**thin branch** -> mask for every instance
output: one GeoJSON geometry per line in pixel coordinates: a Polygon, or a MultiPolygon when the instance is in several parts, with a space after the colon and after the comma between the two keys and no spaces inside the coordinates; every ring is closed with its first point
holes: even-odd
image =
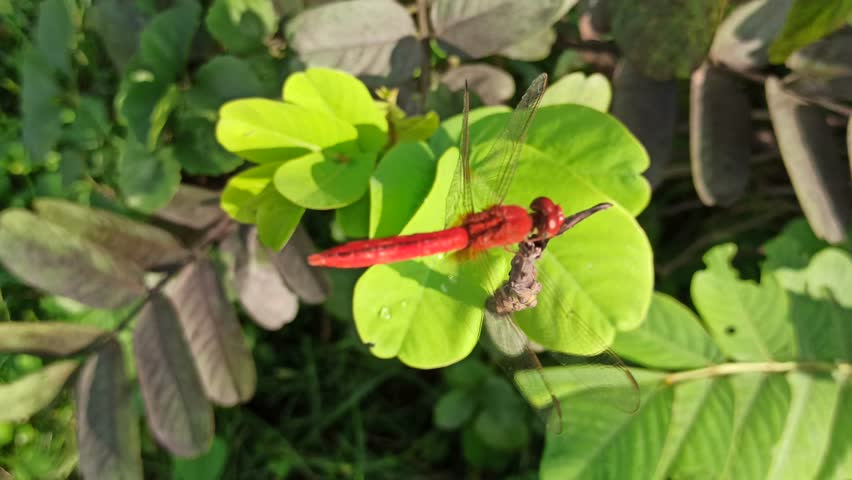
{"type": "Polygon", "coordinates": [[[836,369],[842,372],[848,372],[852,365],[845,363],[834,364],[825,362],[747,362],[745,363],[730,363],[715,365],[709,367],[681,372],[671,374],[666,376],[664,382],[670,385],[682,382],[700,379],[748,373],[784,373],[797,370],[816,372],[830,372],[836,369]]]}

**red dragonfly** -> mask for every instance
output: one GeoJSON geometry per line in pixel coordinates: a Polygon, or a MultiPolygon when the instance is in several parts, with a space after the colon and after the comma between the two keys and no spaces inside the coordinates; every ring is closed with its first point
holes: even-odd
{"type": "MultiPolygon", "coordinates": [[[[449,192],[446,207],[446,228],[440,231],[350,242],[307,257],[309,265],[339,268],[356,268],[402,261],[454,251],[458,261],[469,261],[489,249],[536,242],[540,245],[562,233],[566,219],[561,207],[548,198],[540,197],[532,201],[529,210],[521,206],[503,204],[519,160],[527,132],[546,87],[547,75],[543,73],[533,81],[486,156],[478,164],[475,178],[470,165],[469,112],[469,95],[466,87],[460,146],[461,155],[449,192]],[[489,207],[479,210],[475,208],[474,197],[489,207]]],[[[637,383],[619,358],[607,346],[564,302],[544,280],[537,288],[544,286],[548,313],[556,312],[551,322],[556,335],[576,341],[584,355],[592,355],[579,364],[571,360],[572,368],[560,370],[558,377],[567,371],[574,388],[587,390],[595,397],[628,412],[636,411],[639,401],[637,383]]],[[[493,311],[485,308],[485,324],[493,343],[504,357],[502,364],[527,400],[543,415],[550,431],[561,432],[563,420],[559,398],[548,379],[551,375],[544,371],[526,336],[513,320],[511,311],[493,311]]],[[[485,275],[488,293],[506,289],[499,278],[485,275]]],[[[536,259],[519,255],[515,257],[532,264],[536,259]]],[[[537,305],[534,297],[525,308],[537,305]]],[[[603,208],[593,207],[589,214],[603,208]]],[[[557,358],[563,365],[570,362],[557,358]]]]}

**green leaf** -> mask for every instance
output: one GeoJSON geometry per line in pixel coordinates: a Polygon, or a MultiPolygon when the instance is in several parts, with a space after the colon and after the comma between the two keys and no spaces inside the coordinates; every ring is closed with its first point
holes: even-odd
{"type": "Polygon", "coordinates": [[[439,428],[445,430],[455,430],[459,428],[472,417],[476,406],[475,400],[471,393],[467,390],[453,389],[442,395],[435,404],[433,415],[435,424],[439,428]]]}
{"type": "Polygon", "coordinates": [[[726,1],[716,0],[704,0],[680,3],[673,3],[666,0],[654,0],[635,5],[631,3],[614,3],[613,8],[612,30],[617,44],[622,47],[625,56],[645,74],[660,81],[676,77],[685,78],[702,62],[710,47],[716,28],[722,20],[726,1]]]}
{"type": "Polygon", "coordinates": [[[785,292],[771,276],[765,276],[760,284],[750,281],[741,281],[730,263],[737,249],[733,244],[725,244],[712,248],[703,256],[707,269],[697,272],[693,277],[691,289],[693,302],[725,355],[740,361],[788,360],[793,358],[794,343],[792,326],[788,317],[789,303],[785,292]]]}
{"type": "Polygon", "coordinates": [[[370,198],[369,191],[355,202],[347,206],[340,208],[335,211],[335,221],[347,238],[365,238],[369,236],[370,208],[370,198]]]}
{"type": "Polygon", "coordinates": [[[143,68],[138,68],[133,62],[128,68],[128,73],[122,82],[117,99],[121,114],[126,120],[135,139],[143,143],[150,149],[155,148],[162,130],[170,114],[176,108],[180,93],[175,85],[152,76],[152,72],[143,68]]]}
{"type": "MultiPolygon", "coordinates": [[[[110,132],[111,126],[104,99],[97,97],[85,95],[80,97],[75,114],[74,122],[65,129],[62,138],[74,144],[84,150],[95,150],[104,144],[110,132]]],[[[62,168],[67,159],[63,158],[62,168]]],[[[67,152],[63,152],[63,157],[67,156],[67,152]]]]}
{"type": "Polygon", "coordinates": [[[247,53],[258,50],[264,50],[264,41],[276,31],[279,18],[274,3],[262,0],[215,0],[209,10],[205,21],[208,32],[229,51],[236,53],[247,53]]]}
{"type": "Polygon", "coordinates": [[[781,33],[769,47],[769,60],[774,63],[783,63],[792,52],[812,42],[816,41],[847,23],[848,17],[852,12],[852,0],[839,0],[822,4],[806,0],[795,0],[787,15],[787,20],[781,33]]]}
{"type": "Polygon", "coordinates": [[[385,154],[370,179],[370,237],[375,238],[387,237],[398,234],[420,206],[431,189],[435,174],[436,161],[427,145],[421,142],[416,143],[398,143],[385,154]]]}
{"type": "Polygon", "coordinates": [[[31,416],[49,405],[61,390],[70,376],[77,370],[78,360],[63,360],[51,364],[34,373],[30,374],[10,383],[0,385],[0,421],[13,421],[20,422],[28,420],[31,416]]]}
{"type": "Polygon", "coordinates": [[[271,183],[274,174],[281,164],[275,163],[270,163],[245,170],[230,178],[222,193],[221,202],[221,208],[233,218],[241,223],[255,223],[258,209],[262,200],[261,195],[267,188],[274,189],[271,183]]]}
{"type": "Polygon", "coordinates": [[[139,37],[145,25],[145,19],[139,9],[135,0],[98,0],[86,10],[85,25],[96,32],[100,37],[107,53],[118,71],[123,71],[126,64],[136,52],[139,44],[139,37]]]}
{"type": "Polygon", "coordinates": [[[66,75],[71,75],[70,55],[74,42],[75,26],[72,20],[72,10],[75,6],[73,2],[62,0],[46,0],[40,3],[38,17],[35,27],[35,44],[45,57],[49,65],[54,69],[66,75]]]}
{"type": "Polygon", "coordinates": [[[210,120],[201,116],[193,116],[180,112],[177,117],[176,132],[176,141],[173,145],[174,155],[186,172],[195,175],[219,175],[230,172],[242,165],[243,160],[237,156],[224,150],[215,138],[215,124],[210,120]]]}
{"type": "Polygon", "coordinates": [[[522,449],[529,443],[529,431],[525,417],[518,414],[527,407],[514,392],[510,383],[503,378],[494,376],[486,380],[481,392],[481,397],[484,407],[477,416],[474,422],[474,430],[486,445],[494,449],[502,451],[510,451],[522,449]]]}
{"type": "Polygon", "coordinates": [[[286,198],[301,207],[322,210],[338,208],[354,203],[366,192],[376,159],[375,153],[363,153],[347,154],[327,151],[311,153],[284,163],[277,170],[274,177],[275,188],[286,198]]]}
{"type": "Polygon", "coordinates": [[[358,132],[358,143],[362,151],[367,152],[380,151],[388,141],[388,125],[384,114],[378,107],[364,84],[351,75],[344,72],[319,68],[312,68],[304,72],[295,73],[289,76],[283,87],[283,100],[310,109],[329,113],[354,126],[358,132]]]}
{"type": "Polygon", "coordinates": [[[177,313],[169,300],[161,294],[155,294],[143,307],[138,316],[137,324],[133,334],[133,348],[140,387],[146,408],[148,424],[157,441],[176,456],[187,457],[199,455],[208,449],[213,438],[213,410],[205,395],[186,339],[177,318],[177,313]]]}
{"type": "Polygon", "coordinates": [[[306,209],[296,205],[275,190],[269,189],[263,194],[258,206],[256,220],[259,238],[265,246],[275,251],[280,251],[290,238],[298,225],[306,209]]]}
{"type": "Polygon", "coordinates": [[[675,390],[669,429],[656,473],[655,478],[717,478],[724,465],[718,460],[727,456],[730,448],[733,429],[734,401],[734,394],[728,379],[723,377],[719,378],[695,380],[678,385],[675,390]]]}
{"type": "Polygon", "coordinates": [[[22,140],[28,154],[33,163],[40,163],[60,138],[62,125],[60,115],[62,111],[60,100],[61,91],[54,77],[54,73],[43,53],[31,47],[23,50],[20,62],[21,90],[22,140]]]}
{"type": "Polygon", "coordinates": [[[67,356],[73,354],[90,345],[107,331],[90,325],[60,322],[11,322],[7,320],[0,324],[0,352],[7,353],[25,353],[34,355],[67,356]]]}
{"type": "Polygon", "coordinates": [[[62,227],[113,254],[130,260],[145,269],[177,263],[189,256],[190,252],[181,245],[177,239],[168,232],[157,227],[143,223],[103,210],[90,208],[58,199],[41,198],[36,200],[33,205],[39,216],[49,222],[62,227]]]}
{"type": "Polygon", "coordinates": [[[213,479],[221,478],[224,469],[228,458],[228,444],[220,436],[216,436],[213,441],[208,451],[197,457],[189,459],[175,458],[172,468],[172,480],[190,480],[213,479]]]}
{"type": "Polygon", "coordinates": [[[710,337],[702,327],[696,315],[684,305],[666,294],[655,292],[646,318],[640,327],[634,330],[619,332],[612,348],[622,356],[638,363],[663,370],[676,370],[705,367],[723,361],[724,357],[710,337]]]}
{"type": "Polygon", "coordinates": [[[257,377],[253,358],[245,343],[232,302],[226,296],[220,279],[210,259],[202,258],[184,267],[180,272],[165,288],[165,293],[171,300],[192,354],[206,396],[217,405],[230,406],[246,402],[254,395],[257,377]]]}
{"type": "Polygon", "coordinates": [[[117,183],[128,206],[144,212],[152,212],[166,205],[177,191],[181,181],[180,164],[174,155],[174,149],[162,149],[155,152],[150,152],[141,144],[131,141],[124,145],[118,163],[118,176],[117,183]]]}
{"type": "Polygon", "coordinates": [[[489,367],[484,364],[474,356],[470,356],[459,362],[442,369],[441,373],[445,382],[451,387],[461,389],[471,390],[478,389],[489,376],[494,375],[489,367]]]}
{"type": "Polygon", "coordinates": [[[143,281],[143,271],[134,263],[113,255],[67,230],[37,217],[26,210],[11,208],[0,213],[0,259],[9,271],[28,284],[54,294],[66,296],[88,305],[103,308],[116,308],[128,305],[144,295],[146,291],[143,281]]]}
{"type": "Polygon", "coordinates": [[[611,87],[605,76],[597,73],[587,76],[581,72],[576,72],[565,76],[549,86],[541,100],[541,106],[571,103],[582,105],[604,112],[608,111],[612,95],[611,87]]]}
{"type": "Polygon", "coordinates": [[[787,288],[787,284],[783,277],[789,272],[802,269],[807,266],[812,256],[823,248],[828,246],[828,243],[816,237],[805,219],[801,218],[790,221],[780,234],[766,243],[763,247],[767,260],[762,264],[762,272],[767,273],[773,273],[778,279],[781,284],[787,288]]]}
{"type": "Polygon", "coordinates": [[[837,421],[841,417],[836,413],[841,406],[838,402],[842,397],[841,392],[836,383],[829,377],[814,376],[799,372],[792,372],[787,376],[791,390],[791,396],[789,410],[781,437],[773,448],[767,478],[791,479],[808,478],[815,478],[823,461],[831,447],[829,443],[837,421]]]}
{"type": "Polygon", "coordinates": [[[426,141],[435,133],[440,124],[440,120],[437,114],[433,111],[429,111],[425,115],[400,118],[392,118],[394,132],[399,143],[405,142],[426,141]]]}
{"type": "Polygon", "coordinates": [[[411,15],[403,6],[395,2],[368,0],[356,0],[345,2],[334,2],[303,11],[289,22],[286,28],[286,39],[307,65],[317,67],[321,66],[339,69],[384,85],[401,83],[410,79],[415,68],[419,66],[422,48],[416,38],[416,30],[411,15]]]}
{"type": "Polygon", "coordinates": [[[539,473],[542,480],[559,480],[601,478],[651,478],[662,452],[672,412],[673,397],[671,388],[640,381],[642,396],[640,409],[631,416],[613,408],[607,408],[581,395],[563,399],[562,404],[570,413],[565,418],[562,434],[547,436],[539,473]]]}
{"type": "Polygon", "coordinates": [[[76,384],[76,409],[77,443],[79,451],[79,468],[85,478],[143,479],[138,418],[134,405],[121,347],[117,341],[112,341],[86,360],[76,384]]]}
{"type": "Polygon", "coordinates": [[[767,453],[766,447],[776,441],[782,432],[790,401],[790,388],[784,376],[768,374],[746,374],[729,377],[735,398],[735,411],[733,436],[722,473],[723,477],[740,479],[765,478],[770,464],[770,457],[767,453]]]}
{"type": "Polygon", "coordinates": [[[4,299],[3,300],[2,292],[0,292],[0,322],[9,322],[11,319],[9,310],[7,305],[4,299]]]}
{"type": "Polygon", "coordinates": [[[255,98],[231,101],[221,107],[216,130],[216,138],[224,148],[242,157],[258,163],[278,162],[305,156],[306,154],[326,149],[345,154],[357,154],[357,130],[351,125],[326,112],[308,109],[300,106],[271,100],[255,98]]]}
{"type": "Polygon", "coordinates": [[[221,55],[213,58],[199,68],[195,75],[194,87],[186,94],[190,101],[196,106],[201,108],[215,110],[228,101],[244,97],[262,96],[263,88],[250,64],[245,60],[229,55],[221,55]]]}

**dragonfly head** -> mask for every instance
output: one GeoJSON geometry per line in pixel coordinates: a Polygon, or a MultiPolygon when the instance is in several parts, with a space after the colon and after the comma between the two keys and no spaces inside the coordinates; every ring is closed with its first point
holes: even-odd
{"type": "Polygon", "coordinates": [[[532,203],[530,207],[533,212],[533,222],[538,234],[546,238],[552,238],[559,234],[559,232],[564,222],[565,218],[562,208],[547,197],[538,197],[532,203]]]}

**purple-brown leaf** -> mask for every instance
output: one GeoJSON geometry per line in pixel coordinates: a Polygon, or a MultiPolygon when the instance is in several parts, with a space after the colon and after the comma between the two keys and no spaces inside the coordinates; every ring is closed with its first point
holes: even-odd
{"type": "Polygon", "coordinates": [[[131,391],[125,369],[121,347],[116,341],[111,341],[87,360],[76,382],[76,403],[77,437],[79,453],[79,467],[84,479],[143,479],[142,470],[138,419],[131,402],[131,391]]]}
{"type": "Polygon", "coordinates": [[[282,251],[273,255],[273,262],[284,279],[287,286],[304,302],[310,304],[319,304],[325,301],[329,292],[329,281],[321,269],[314,268],[308,265],[306,260],[307,256],[317,251],[310,237],[303,227],[299,226],[282,251]]]}
{"type": "Polygon", "coordinates": [[[140,312],[133,338],[133,345],[140,386],[145,403],[148,423],[157,441],[177,456],[190,457],[202,453],[208,449],[215,433],[212,407],[205,395],[186,339],[174,308],[169,300],[161,294],[154,294],[140,312]]]}
{"type": "Polygon", "coordinates": [[[219,204],[220,192],[182,183],[177,192],[167,205],[155,212],[154,216],[170,222],[197,230],[201,230],[211,225],[225,215],[219,204]]]}

